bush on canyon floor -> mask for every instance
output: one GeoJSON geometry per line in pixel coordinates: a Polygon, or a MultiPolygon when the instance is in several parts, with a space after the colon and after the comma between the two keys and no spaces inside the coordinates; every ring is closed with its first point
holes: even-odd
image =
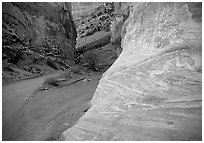
{"type": "Polygon", "coordinates": [[[48,58],[46,62],[48,66],[49,66],[54,69],[57,70],[59,69],[57,65],[50,59],[48,58]]]}
{"type": "Polygon", "coordinates": [[[13,50],[9,49],[7,53],[8,58],[8,62],[11,63],[15,64],[16,65],[22,58],[23,60],[23,52],[19,50],[15,49],[11,49],[13,50]]]}
{"type": "Polygon", "coordinates": [[[89,51],[87,55],[86,53],[85,60],[88,64],[88,66],[91,70],[96,71],[98,71],[98,63],[99,61],[98,54],[97,54],[93,51],[89,51]]]}
{"type": "Polygon", "coordinates": [[[44,85],[52,86],[57,87],[55,86],[59,86],[59,80],[55,79],[57,78],[50,77],[45,80],[44,85]]]}
{"type": "Polygon", "coordinates": [[[79,65],[74,65],[76,66],[72,66],[70,70],[72,73],[81,74],[81,70],[79,65]]]}
{"type": "Polygon", "coordinates": [[[3,67],[4,72],[5,71],[14,72],[15,70],[9,66],[4,66],[6,67],[3,67]]]}
{"type": "Polygon", "coordinates": [[[65,71],[59,76],[62,77],[67,78],[71,78],[71,70],[69,69],[65,71]]]}

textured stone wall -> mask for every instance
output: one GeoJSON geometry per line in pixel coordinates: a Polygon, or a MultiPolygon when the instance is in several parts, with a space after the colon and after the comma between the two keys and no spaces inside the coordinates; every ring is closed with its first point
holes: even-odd
{"type": "MultiPolygon", "coordinates": [[[[46,47],[48,42],[52,41],[52,47],[48,47],[52,49],[56,48],[63,53],[67,53],[63,56],[68,58],[72,64],[74,62],[73,59],[75,50],[76,38],[77,34],[76,33],[75,25],[72,18],[71,11],[71,3],[64,3],[32,2],[7,2],[3,3],[2,16],[2,36],[3,46],[8,45],[21,45],[28,46],[41,49],[43,51],[46,47]]],[[[4,47],[3,54],[7,52],[4,47]]]]}
{"type": "Polygon", "coordinates": [[[122,46],[123,50],[120,56],[107,72],[102,77],[91,102],[92,106],[86,114],[80,119],[76,125],[64,132],[62,136],[62,140],[202,140],[202,14],[202,3],[134,3],[128,20],[124,23],[122,33],[122,46]]]}

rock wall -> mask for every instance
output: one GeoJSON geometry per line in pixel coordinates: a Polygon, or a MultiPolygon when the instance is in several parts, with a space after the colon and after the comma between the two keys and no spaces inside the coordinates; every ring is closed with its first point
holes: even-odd
{"type": "Polygon", "coordinates": [[[46,66],[46,59],[50,59],[61,67],[66,68],[74,64],[74,56],[76,41],[76,31],[75,24],[72,17],[71,10],[71,3],[63,3],[41,2],[3,2],[2,5],[2,40],[3,65],[12,64],[17,67],[26,71],[27,73],[32,71],[27,69],[37,68],[42,73],[46,71],[41,68],[43,63],[46,66]],[[41,62],[42,60],[36,59],[36,55],[42,57],[45,61],[45,63],[41,62]],[[35,64],[42,65],[39,67],[30,67],[35,64]],[[26,67],[24,61],[28,61],[26,67]],[[36,60],[32,63],[32,58],[36,60]],[[40,61],[41,63],[36,63],[40,61]]]}
{"type": "MultiPolygon", "coordinates": [[[[2,26],[3,26],[2,32],[3,46],[8,45],[14,45],[18,44],[30,47],[34,47],[34,49],[41,48],[42,51],[46,52],[46,45],[51,50],[57,48],[62,54],[65,53],[68,55],[65,55],[69,60],[73,62],[73,55],[75,50],[76,38],[76,32],[75,25],[72,18],[71,11],[71,3],[45,3],[37,2],[39,3],[31,2],[27,3],[15,2],[10,3],[5,2],[3,5],[2,14],[3,22],[2,26]],[[49,46],[49,42],[53,43],[49,46]]],[[[6,54],[5,50],[2,52],[6,54]]]]}
{"type": "MultiPolygon", "coordinates": [[[[107,6],[106,8],[105,3],[100,3],[102,4],[93,10],[90,10],[87,16],[81,16],[80,20],[76,20],[77,28],[78,38],[81,38],[92,35],[96,32],[106,30],[104,31],[109,31],[109,27],[111,19],[111,15],[112,15],[114,10],[113,9],[111,6],[107,6]]],[[[97,4],[98,6],[98,3],[97,4]]]]}
{"type": "Polygon", "coordinates": [[[121,37],[122,27],[124,23],[127,19],[129,15],[130,9],[130,4],[126,2],[115,2],[114,4],[113,2],[114,8],[114,15],[111,22],[110,29],[111,36],[111,40],[112,46],[113,44],[116,50],[117,54],[118,57],[120,55],[122,51],[121,42],[121,37]]]}
{"type": "MultiPolygon", "coordinates": [[[[104,3],[100,2],[102,3],[96,3],[92,5],[96,5],[94,11],[91,7],[89,10],[89,7],[84,8],[85,10],[81,12],[79,9],[77,14],[77,12],[74,14],[78,16],[75,19],[77,27],[78,38],[82,38],[86,36],[92,35],[96,32],[105,30],[106,31],[111,31],[110,26],[111,24],[118,28],[113,32],[113,36],[117,37],[117,39],[120,39],[120,31],[122,27],[122,25],[127,18],[129,13],[129,4],[125,2],[117,2],[107,3],[109,2],[104,3]],[[89,13],[85,16],[84,17],[84,13],[89,13]]],[[[73,6],[75,9],[80,7],[81,3],[74,3],[73,6]]],[[[116,40],[113,37],[114,41],[116,40]]]]}
{"type": "Polygon", "coordinates": [[[202,140],[202,3],[132,3],[132,9],[128,20],[124,23],[122,33],[122,44],[123,50],[120,56],[107,72],[103,76],[99,84],[91,101],[92,106],[86,114],[71,128],[65,131],[62,136],[62,140],[202,140]]]}

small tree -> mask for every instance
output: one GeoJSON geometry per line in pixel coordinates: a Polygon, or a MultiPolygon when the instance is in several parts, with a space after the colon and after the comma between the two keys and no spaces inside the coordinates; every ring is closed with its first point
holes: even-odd
{"type": "Polygon", "coordinates": [[[88,64],[89,68],[93,70],[94,71],[98,71],[98,65],[99,59],[97,54],[93,51],[89,51],[85,57],[85,60],[88,64]]]}
{"type": "Polygon", "coordinates": [[[81,74],[81,70],[79,65],[74,65],[76,66],[72,66],[70,70],[71,72],[77,74],[81,74]]]}
{"type": "Polygon", "coordinates": [[[45,80],[44,85],[53,86],[54,87],[59,86],[59,82],[56,78],[50,77],[45,80]]]}
{"type": "Polygon", "coordinates": [[[65,71],[59,76],[61,77],[65,78],[63,77],[67,78],[71,78],[71,70],[69,69],[65,71]]]}
{"type": "Polygon", "coordinates": [[[23,60],[23,52],[19,50],[13,49],[12,52],[11,50],[9,54],[8,52],[9,59],[8,57],[8,62],[12,63],[16,65],[22,58],[23,60]]]}

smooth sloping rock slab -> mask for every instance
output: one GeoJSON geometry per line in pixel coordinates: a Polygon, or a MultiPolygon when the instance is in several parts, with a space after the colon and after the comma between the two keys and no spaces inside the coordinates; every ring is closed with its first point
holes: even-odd
{"type": "Polygon", "coordinates": [[[96,33],[90,36],[88,36],[84,38],[80,38],[78,41],[76,46],[77,50],[76,52],[79,53],[83,53],[88,51],[92,49],[97,49],[95,48],[101,47],[108,44],[109,42],[110,44],[110,34],[109,32],[101,31],[100,32],[96,32],[96,33]]]}
{"type": "Polygon", "coordinates": [[[138,3],[133,5],[133,10],[124,25],[125,32],[122,43],[123,51],[120,56],[110,69],[104,74],[96,90],[92,102],[92,106],[88,112],[71,128],[65,131],[62,136],[63,140],[202,140],[202,58],[201,45],[202,41],[201,26],[201,3],[138,3]]]}

